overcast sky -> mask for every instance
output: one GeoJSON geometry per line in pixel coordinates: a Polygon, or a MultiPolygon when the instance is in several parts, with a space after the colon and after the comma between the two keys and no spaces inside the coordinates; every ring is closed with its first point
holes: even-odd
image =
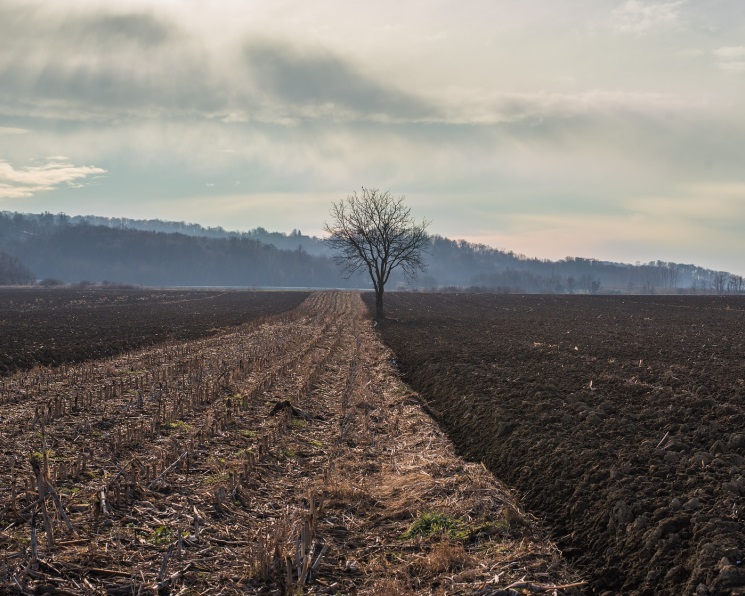
{"type": "Polygon", "coordinates": [[[745,2],[741,0],[376,0],[276,0],[44,1],[0,0],[0,210],[169,219],[244,230],[256,227],[320,234],[331,203],[364,186],[405,195],[415,214],[432,220],[431,231],[545,258],[579,256],[626,261],[672,260],[745,274],[745,2]]]}

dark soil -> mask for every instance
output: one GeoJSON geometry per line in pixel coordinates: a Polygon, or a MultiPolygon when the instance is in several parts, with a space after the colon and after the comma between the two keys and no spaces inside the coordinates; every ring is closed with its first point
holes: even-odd
{"type": "Polygon", "coordinates": [[[117,355],[126,351],[171,340],[189,340],[209,335],[220,329],[241,324],[260,317],[276,314],[295,308],[308,296],[307,292],[212,291],[90,289],[0,289],[0,376],[39,365],[55,365],[117,355]]]}
{"type": "Polygon", "coordinates": [[[389,320],[380,326],[385,340],[395,351],[406,380],[422,393],[460,450],[471,458],[484,461],[498,477],[520,490],[524,502],[553,525],[560,547],[592,577],[593,592],[647,594],[745,594],[745,512],[745,416],[745,301],[738,298],[704,297],[630,297],[391,294],[386,304],[389,320]]]}

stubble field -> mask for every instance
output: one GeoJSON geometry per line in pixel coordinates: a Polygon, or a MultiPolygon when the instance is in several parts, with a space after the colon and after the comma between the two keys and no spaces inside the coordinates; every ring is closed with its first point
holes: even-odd
{"type": "Polygon", "coordinates": [[[709,297],[628,297],[393,294],[386,299],[389,319],[381,326],[383,337],[395,352],[404,377],[426,400],[461,453],[486,463],[496,476],[518,489],[526,504],[552,525],[560,548],[591,578],[592,591],[631,594],[745,594],[744,472],[745,456],[744,400],[745,396],[745,303],[742,299],[709,297]]]}

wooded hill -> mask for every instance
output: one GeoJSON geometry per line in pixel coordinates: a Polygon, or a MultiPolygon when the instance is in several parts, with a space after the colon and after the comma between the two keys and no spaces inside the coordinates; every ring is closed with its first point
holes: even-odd
{"type": "Polygon", "coordinates": [[[157,286],[333,287],[353,287],[359,280],[342,280],[330,258],[312,255],[303,250],[288,251],[252,238],[237,235],[223,238],[138,230],[128,227],[112,227],[73,222],[64,215],[0,213],[0,250],[19,259],[38,279],[53,278],[72,283],[84,280],[95,282],[107,280],[123,283],[157,286]]]}
{"type": "MultiPolygon", "coordinates": [[[[370,282],[361,275],[348,280],[341,277],[323,241],[295,230],[288,235],[259,228],[246,232],[233,232],[181,222],[43,214],[0,213],[0,251],[7,254],[0,261],[0,283],[23,283],[2,272],[3,263],[12,263],[15,271],[31,271],[36,279],[53,278],[70,283],[108,280],[123,283],[160,286],[328,287],[370,287],[370,282]]],[[[401,278],[391,278],[389,289],[444,289],[476,288],[488,291],[543,293],[644,293],[688,291],[720,293],[741,293],[745,288],[742,277],[689,265],[658,261],[634,265],[570,257],[557,261],[536,259],[482,245],[434,236],[428,258],[428,270],[411,283],[401,278]]]]}

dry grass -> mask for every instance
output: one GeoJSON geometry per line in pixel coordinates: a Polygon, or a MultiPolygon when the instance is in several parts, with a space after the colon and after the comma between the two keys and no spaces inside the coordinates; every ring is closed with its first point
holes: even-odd
{"type": "Polygon", "coordinates": [[[411,569],[415,574],[423,578],[436,577],[444,573],[459,572],[474,565],[474,559],[466,550],[462,543],[455,542],[446,538],[432,545],[430,552],[413,561],[411,569]]]}

